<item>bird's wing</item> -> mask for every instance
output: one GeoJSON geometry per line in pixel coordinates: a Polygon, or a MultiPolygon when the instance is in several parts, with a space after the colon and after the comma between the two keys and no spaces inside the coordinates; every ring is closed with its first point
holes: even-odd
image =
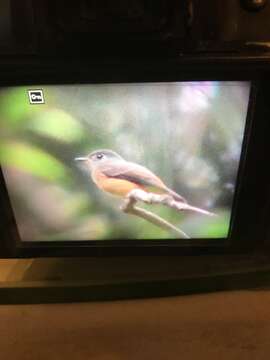
{"type": "Polygon", "coordinates": [[[105,175],[111,178],[115,178],[129,181],[134,183],[140,185],[147,187],[152,187],[158,189],[163,190],[173,196],[175,200],[180,201],[186,203],[187,201],[180,195],[166,186],[156,175],[146,168],[138,164],[121,160],[117,160],[110,164],[104,164],[100,169],[105,175]]]}
{"type": "Polygon", "coordinates": [[[116,178],[125,180],[130,181],[139,185],[154,187],[161,189],[166,189],[165,185],[156,175],[146,168],[140,165],[131,162],[123,161],[115,161],[108,165],[104,164],[100,169],[105,175],[111,178],[116,178]]]}

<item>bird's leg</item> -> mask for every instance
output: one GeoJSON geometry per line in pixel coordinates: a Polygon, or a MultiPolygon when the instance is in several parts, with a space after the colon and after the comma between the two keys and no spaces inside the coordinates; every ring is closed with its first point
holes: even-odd
{"type": "Polygon", "coordinates": [[[155,195],[156,194],[148,193],[140,189],[135,189],[131,191],[130,191],[128,195],[127,196],[130,200],[131,201],[142,201],[142,202],[150,204],[154,202],[153,199],[153,195],[155,195]]]}

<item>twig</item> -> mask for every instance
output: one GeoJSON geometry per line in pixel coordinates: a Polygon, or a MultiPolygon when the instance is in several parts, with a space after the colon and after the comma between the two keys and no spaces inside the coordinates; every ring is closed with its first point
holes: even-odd
{"type": "MultiPolygon", "coordinates": [[[[121,207],[121,210],[126,213],[132,214],[136,216],[140,217],[166,230],[172,231],[174,233],[178,236],[185,238],[189,238],[189,236],[182,230],[176,227],[170,223],[159,216],[149,211],[136,206],[135,205],[137,201],[141,201],[147,203],[163,203],[162,201],[156,202],[158,201],[152,202],[156,194],[148,193],[144,192],[143,190],[135,189],[128,194],[121,207]]],[[[158,197],[162,197],[164,195],[157,195],[158,197]]]]}
{"type": "Polygon", "coordinates": [[[144,191],[140,189],[134,189],[127,195],[127,199],[133,199],[133,201],[141,201],[148,204],[161,204],[174,209],[178,211],[184,211],[182,210],[192,211],[203,214],[209,216],[216,216],[216,214],[215,214],[203,209],[189,205],[189,204],[174,200],[174,199],[171,195],[167,194],[161,194],[149,193],[144,191]]]}

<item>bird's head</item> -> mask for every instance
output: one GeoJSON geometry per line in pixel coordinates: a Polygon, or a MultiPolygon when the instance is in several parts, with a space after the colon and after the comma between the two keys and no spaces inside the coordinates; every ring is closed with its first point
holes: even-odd
{"type": "Polygon", "coordinates": [[[106,149],[102,149],[100,150],[96,150],[92,152],[88,155],[83,157],[79,157],[75,158],[75,161],[81,162],[85,165],[89,165],[91,169],[96,166],[102,163],[103,164],[108,160],[121,160],[123,159],[120,155],[115,152],[111,150],[106,149]]]}

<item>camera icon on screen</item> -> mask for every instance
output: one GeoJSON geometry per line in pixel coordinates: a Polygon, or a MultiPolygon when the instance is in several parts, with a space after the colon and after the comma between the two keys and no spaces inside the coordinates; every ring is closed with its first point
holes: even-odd
{"type": "Polygon", "coordinates": [[[28,90],[28,93],[30,104],[43,104],[45,103],[43,93],[44,92],[40,89],[35,89],[33,90],[28,90]]]}

